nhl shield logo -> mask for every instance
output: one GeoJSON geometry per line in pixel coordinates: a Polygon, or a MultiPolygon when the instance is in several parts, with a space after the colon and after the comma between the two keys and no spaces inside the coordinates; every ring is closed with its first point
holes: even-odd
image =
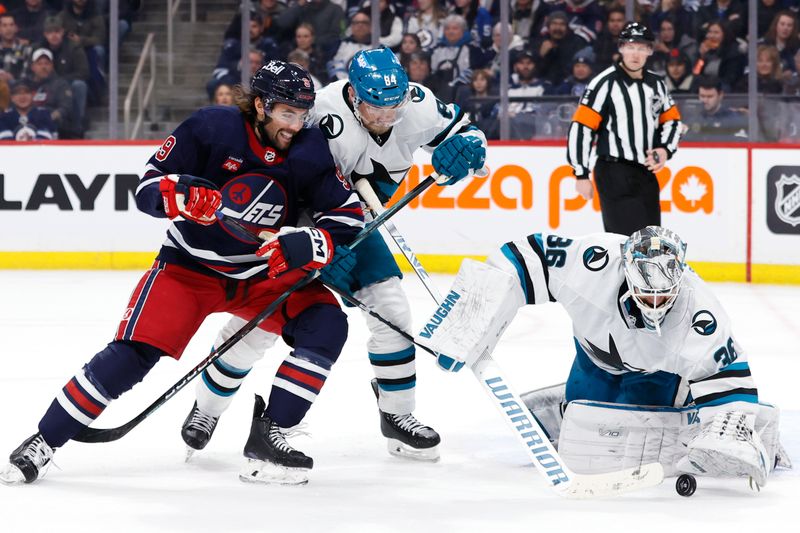
{"type": "Polygon", "coordinates": [[[789,234],[800,235],[800,166],[786,166],[774,166],[767,172],[766,187],[766,209],[767,227],[774,234],[789,234]]]}
{"type": "Polygon", "coordinates": [[[777,189],[774,207],[776,214],[780,220],[794,227],[800,224],[800,176],[794,174],[790,176],[782,174],[779,179],[774,183],[777,189]]]}

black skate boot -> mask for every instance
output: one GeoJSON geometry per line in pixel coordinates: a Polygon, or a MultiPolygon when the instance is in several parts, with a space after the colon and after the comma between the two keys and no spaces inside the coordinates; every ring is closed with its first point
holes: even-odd
{"type": "Polygon", "coordinates": [[[51,460],[55,450],[46,443],[39,432],[27,439],[9,455],[9,463],[0,470],[0,482],[9,485],[31,483],[44,475],[51,460]]]}
{"type": "Polygon", "coordinates": [[[278,426],[265,412],[266,404],[261,396],[255,394],[255,402],[253,418],[250,434],[244,449],[244,455],[248,460],[247,464],[240,474],[240,479],[245,482],[283,484],[292,485],[308,483],[308,473],[313,466],[313,459],[300,451],[293,448],[286,442],[286,437],[294,432],[278,426]]]}
{"type": "MultiPolygon", "coordinates": [[[[411,414],[397,415],[384,412],[379,408],[381,431],[384,437],[388,438],[388,450],[390,454],[401,457],[424,461],[438,461],[440,457],[438,447],[441,439],[438,433],[431,428],[421,423],[411,414]]],[[[372,379],[371,384],[375,397],[379,399],[379,390],[377,379],[372,379]]]]}
{"type": "Polygon", "coordinates": [[[190,459],[194,451],[202,450],[208,443],[218,423],[219,417],[214,417],[205,413],[197,407],[196,401],[182,426],[181,435],[188,448],[187,451],[186,462],[190,459]]]}

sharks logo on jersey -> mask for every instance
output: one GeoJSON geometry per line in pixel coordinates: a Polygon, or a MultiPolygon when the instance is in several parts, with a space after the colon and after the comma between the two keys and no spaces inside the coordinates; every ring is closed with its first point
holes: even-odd
{"type": "Polygon", "coordinates": [[[599,246],[592,246],[583,253],[583,265],[589,270],[593,272],[598,272],[607,266],[609,262],[609,257],[608,252],[606,249],[599,246]]]}
{"type": "MultiPolygon", "coordinates": [[[[224,216],[238,220],[244,226],[253,233],[257,234],[267,229],[274,230],[281,227],[286,216],[287,194],[281,185],[267,175],[256,173],[248,173],[236,177],[225,184],[222,189],[223,206],[221,210],[224,216]]],[[[236,238],[252,244],[254,240],[249,236],[237,234],[223,223],[222,228],[236,238]]]]}
{"type": "Polygon", "coordinates": [[[704,336],[712,335],[717,330],[717,322],[715,317],[708,311],[702,310],[693,315],[691,328],[697,333],[704,336]]]}
{"type": "Polygon", "coordinates": [[[344,130],[344,123],[342,119],[339,115],[331,113],[322,118],[319,124],[321,130],[327,139],[334,139],[341,135],[344,130]]]}

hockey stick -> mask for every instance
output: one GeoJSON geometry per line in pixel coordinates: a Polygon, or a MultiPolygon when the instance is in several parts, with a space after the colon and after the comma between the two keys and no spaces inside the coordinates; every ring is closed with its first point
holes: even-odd
{"type": "MultiPolygon", "coordinates": [[[[79,442],[92,443],[110,442],[120,439],[147,418],[215,361],[260,324],[264,320],[269,316],[295,291],[311,283],[319,274],[319,270],[313,270],[299,280],[283,293],[265,309],[241,328],[226,341],[212,352],[157,399],[130,421],[120,426],[113,428],[93,428],[87,427],[72,439],[79,442]]],[[[435,176],[429,176],[405,195],[395,204],[375,219],[357,235],[350,245],[352,247],[356,246],[388,219],[394,215],[435,182],[435,176]]],[[[229,223],[236,219],[228,219],[229,223]]]]}
{"type": "MultiPolygon", "coordinates": [[[[602,474],[577,474],[571,471],[550,442],[537,420],[528,410],[519,394],[512,388],[499,365],[493,359],[490,353],[485,353],[469,366],[474,375],[495,406],[502,414],[504,420],[524,448],[532,463],[557,493],[565,497],[578,499],[616,495],[660,484],[665,476],[660,463],[652,463],[629,469],[602,474]]],[[[431,279],[392,222],[384,226],[393,238],[429,293],[438,304],[443,300],[434,286],[427,281],[431,279]]],[[[360,308],[432,355],[439,356],[434,351],[419,343],[411,336],[350,295],[337,288],[326,285],[346,300],[360,308]]],[[[383,212],[383,207],[367,180],[360,180],[355,186],[369,207],[377,214],[383,212]]]]}

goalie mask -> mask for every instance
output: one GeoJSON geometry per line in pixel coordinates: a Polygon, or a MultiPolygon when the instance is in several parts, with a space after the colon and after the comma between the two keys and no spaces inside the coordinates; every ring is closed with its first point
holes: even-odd
{"type": "Polygon", "coordinates": [[[665,228],[657,226],[649,226],[634,233],[621,246],[624,273],[629,289],[624,298],[630,295],[641,312],[646,328],[660,334],[660,327],[668,311],[674,304],[678,296],[684,272],[686,244],[673,232],[665,228]]]}

